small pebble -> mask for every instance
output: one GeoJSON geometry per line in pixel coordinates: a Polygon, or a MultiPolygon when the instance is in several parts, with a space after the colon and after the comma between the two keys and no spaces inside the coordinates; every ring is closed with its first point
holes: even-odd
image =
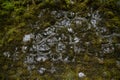
{"type": "Polygon", "coordinates": [[[86,76],[83,72],[79,72],[78,74],[79,78],[85,77],[86,76]]]}

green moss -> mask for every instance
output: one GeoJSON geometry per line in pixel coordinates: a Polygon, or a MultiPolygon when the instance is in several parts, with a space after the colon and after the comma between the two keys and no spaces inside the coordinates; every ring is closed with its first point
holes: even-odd
{"type": "Polygon", "coordinates": [[[116,65],[116,60],[114,59],[108,59],[104,60],[105,67],[106,66],[111,67],[116,65]]]}
{"type": "Polygon", "coordinates": [[[86,3],[82,2],[83,3],[77,3],[71,7],[74,7],[70,9],[73,11],[76,12],[81,12],[81,14],[85,11],[87,10],[87,6],[86,3]],[[82,13],[82,11],[83,11],[83,12],[82,13]]]}
{"type": "Polygon", "coordinates": [[[51,24],[48,22],[47,22],[43,24],[43,27],[50,27],[51,24]]]}
{"type": "Polygon", "coordinates": [[[25,13],[24,13],[23,17],[26,19],[31,19],[33,16],[31,13],[27,12],[25,13]]]}
{"type": "Polygon", "coordinates": [[[8,1],[6,1],[2,4],[2,8],[4,8],[6,10],[12,10],[14,8],[14,4],[8,1]]]}
{"type": "Polygon", "coordinates": [[[100,76],[96,76],[95,80],[105,80],[100,76]]]}
{"type": "Polygon", "coordinates": [[[76,79],[76,73],[69,68],[68,68],[64,74],[62,75],[63,79],[64,80],[71,80],[76,79]]]}
{"type": "Polygon", "coordinates": [[[90,57],[86,54],[84,56],[84,61],[90,61],[90,57]]]}

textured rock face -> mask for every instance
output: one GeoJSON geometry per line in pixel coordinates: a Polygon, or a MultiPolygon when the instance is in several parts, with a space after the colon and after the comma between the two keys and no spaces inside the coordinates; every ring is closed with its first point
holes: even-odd
{"type": "MultiPolygon", "coordinates": [[[[10,29],[5,28],[6,34],[3,40],[8,40],[9,44],[3,44],[7,47],[1,49],[1,55],[3,52],[3,56],[0,55],[1,61],[3,65],[0,68],[4,69],[5,76],[10,75],[13,79],[17,77],[24,80],[34,79],[43,80],[49,77],[53,80],[63,79],[68,80],[76,80],[81,78],[87,80],[92,77],[92,79],[106,79],[104,80],[111,79],[117,79],[120,77],[118,76],[120,65],[119,53],[120,51],[120,39],[119,41],[120,35],[119,18],[117,15],[119,10],[114,8],[108,8],[112,6],[110,4],[108,7],[109,1],[106,3],[104,3],[103,13],[101,8],[97,10],[99,4],[91,2],[89,0],[38,0],[34,0],[42,3],[34,3],[34,5],[30,6],[31,2],[27,7],[28,9],[23,16],[17,16],[17,18],[13,17],[13,18],[18,19],[18,27],[9,26],[10,29]],[[34,12],[31,8],[38,10],[38,11],[34,12]],[[86,5],[94,5],[92,9],[91,7],[86,5]],[[55,5],[54,3],[60,3],[60,5],[55,5]],[[41,5],[43,8],[39,10],[41,5]],[[73,5],[74,8],[69,8],[73,5]],[[81,3],[75,3],[79,1],[81,3]],[[19,19],[21,17],[24,19],[19,19]],[[112,12],[113,9],[115,10],[112,12]],[[39,4],[39,6],[36,5],[39,4]]],[[[14,23],[15,26],[17,25],[16,20],[14,23]]],[[[106,0],[101,0],[101,4],[103,2],[106,0]]],[[[0,37],[1,37],[2,32],[0,32],[0,37]]],[[[2,29],[0,26],[0,31],[2,29]]],[[[2,42],[0,39],[0,44],[2,42]]]]}
{"type": "MultiPolygon", "coordinates": [[[[47,61],[51,61],[50,65],[51,64],[62,62],[63,63],[68,63],[77,62],[79,59],[75,57],[78,57],[78,55],[85,54],[91,55],[95,57],[95,56],[100,58],[97,59],[99,64],[101,59],[103,64],[104,56],[106,55],[110,55],[108,54],[114,53],[115,49],[115,45],[116,45],[120,44],[117,42],[114,44],[113,45],[114,41],[113,37],[117,38],[118,36],[119,38],[119,34],[115,33],[107,33],[108,31],[107,27],[99,23],[102,21],[101,15],[100,17],[99,11],[93,12],[91,11],[86,15],[90,17],[89,19],[85,17],[81,17],[81,15],[77,15],[80,13],[76,13],[67,11],[50,11],[49,16],[51,16],[55,19],[55,23],[49,26],[43,30],[39,32],[39,29],[41,25],[41,18],[46,14],[42,14],[43,11],[44,13],[48,10],[43,9],[39,15],[39,18],[35,25],[34,23],[32,26],[36,29],[37,33],[35,32],[31,33],[34,35],[32,43],[31,44],[30,43],[31,47],[29,47],[31,51],[31,54],[34,54],[34,56],[31,55],[32,59],[33,59],[32,64],[34,64],[47,61]]],[[[29,64],[29,59],[30,59],[31,62],[31,58],[30,58],[26,58],[26,60],[29,64]]],[[[84,74],[80,73],[79,76],[85,76],[84,74]]],[[[30,57],[30,55],[25,56],[28,57],[30,57]]],[[[56,72],[58,71],[56,70],[55,70],[56,72]]],[[[27,65],[29,66],[31,65],[27,65]]],[[[39,67],[41,67],[40,65],[39,67]]],[[[46,67],[45,65],[44,67],[46,67]]],[[[24,38],[23,39],[24,41],[24,38]]],[[[87,60],[88,62],[88,59],[87,60]]]]}

